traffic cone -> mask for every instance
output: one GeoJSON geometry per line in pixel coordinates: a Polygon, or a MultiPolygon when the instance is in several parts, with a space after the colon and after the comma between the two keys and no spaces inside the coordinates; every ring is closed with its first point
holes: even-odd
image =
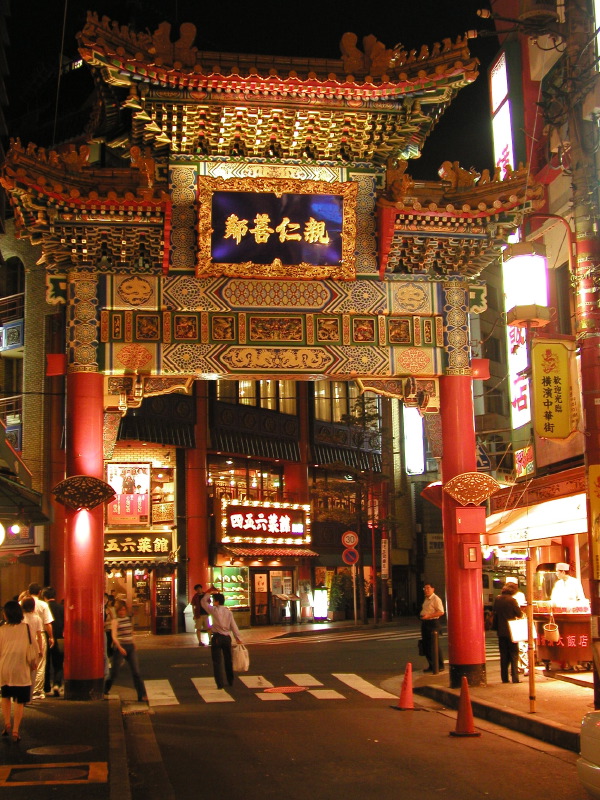
{"type": "Polygon", "coordinates": [[[413,699],[412,682],[412,666],[411,662],[408,662],[405,669],[405,672],[400,694],[398,705],[393,707],[396,710],[415,710],[413,699]]]}
{"type": "Polygon", "coordinates": [[[456,727],[455,731],[450,732],[450,735],[460,737],[473,736],[481,736],[480,732],[475,731],[473,721],[473,717],[467,680],[466,676],[463,676],[461,686],[456,727]]]}

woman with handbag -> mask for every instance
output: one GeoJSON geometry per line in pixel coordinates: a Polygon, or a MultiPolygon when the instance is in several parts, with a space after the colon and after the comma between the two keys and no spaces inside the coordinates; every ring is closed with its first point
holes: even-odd
{"type": "Polygon", "coordinates": [[[5,737],[12,736],[14,742],[20,742],[20,728],[25,704],[30,701],[32,685],[31,670],[36,668],[39,654],[36,642],[23,618],[23,611],[18,601],[8,601],[4,606],[3,612],[6,624],[0,626],[0,681],[1,703],[4,727],[1,735],[5,737]],[[13,719],[11,732],[11,706],[13,706],[13,719]]]}
{"type": "Polygon", "coordinates": [[[524,615],[514,596],[519,587],[512,583],[507,583],[502,589],[501,594],[497,596],[494,606],[493,628],[497,633],[499,646],[501,679],[503,683],[509,683],[508,671],[510,665],[512,683],[519,683],[518,663],[519,653],[518,643],[513,642],[509,625],[510,620],[519,619],[524,615]]]}

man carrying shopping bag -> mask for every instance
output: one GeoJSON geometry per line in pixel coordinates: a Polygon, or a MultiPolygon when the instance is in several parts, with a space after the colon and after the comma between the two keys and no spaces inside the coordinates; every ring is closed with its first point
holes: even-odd
{"type": "Polygon", "coordinates": [[[234,677],[232,661],[231,638],[230,632],[233,634],[238,644],[242,643],[239,630],[230,609],[225,606],[224,595],[212,585],[203,596],[201,602],[202,606],[212,618],[211,631],[211,652],[214,676],[217,688],[223,689],[222,663],[224,665],[225,675],[229,685],[233,684],[234,677]],[[209,601],[212,596],[212,603],[209,601]]]}

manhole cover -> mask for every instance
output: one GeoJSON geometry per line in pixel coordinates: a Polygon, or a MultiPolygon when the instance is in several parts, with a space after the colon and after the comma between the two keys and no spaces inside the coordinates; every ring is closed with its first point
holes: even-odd
{"type": "Polygon", "coordinates": [[[268,688],[263,691],[266,693],[294,693],[306,691],[306,687],[300,686],[285,686],[283,687],[274,687],[268,688]]]}
{"type": "Polygon", "coordinates": [[[38,782],[42,781],[45,783],[53,782],[54,783],[85,780],[88,778],[88,770],[86,766],[81,767],[50,767],[26,769],[12,770],[10,776],[10,782],[38,782]]]}
{"type": "Polygon", "coordinates": [[[79,753],[88,751],[92,749],[92,747],[87,745],[57,745],[55,746],[47,746],[28,749],[28,753],[36,755],[61,755],[79,753]]]}

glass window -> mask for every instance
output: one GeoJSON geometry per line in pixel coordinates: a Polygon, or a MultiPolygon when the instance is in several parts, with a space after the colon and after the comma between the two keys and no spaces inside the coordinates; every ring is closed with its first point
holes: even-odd
{"type": "Polygon", "coordinates": [[[339,381],[333,381],[330,383],[332,404],[331,419],[334,422],[341,422],[344,415],[348,413],[348,386],[345,382],[339,381]]]}
{"type": "Polygon", "coordinates": [[[326,421],[331,421],[331,410],[329,388],[329,381],[316,381],[314,385],[315,405],[315,418],[326,421]]]}
{"type": "Polygon", "coordinates": [[[227,380],[217,380],[217,400],[222,402],[237,403],[237,396],[238,392],[237,381],[227,380]]]}
{"type": "Polygon", "coordinates": [[[291,415],[296,415],[297,411],[296,398],[296,382],[289,380],[278,380],[279,388],[279,412],[291,415]]]}
{"type": "Polygon", "coordinates": [[[260,391],[260,407],[277,411],[277,381],[273,380],[262,380],[259,385],[260,391]]]}
{"type": "Polygon", "coordinates": [[[257,396],[256,395],[256,381],[246,380],[241,380],[239,383],[239,403],[247,405],[256,405],[257,396]]]}

